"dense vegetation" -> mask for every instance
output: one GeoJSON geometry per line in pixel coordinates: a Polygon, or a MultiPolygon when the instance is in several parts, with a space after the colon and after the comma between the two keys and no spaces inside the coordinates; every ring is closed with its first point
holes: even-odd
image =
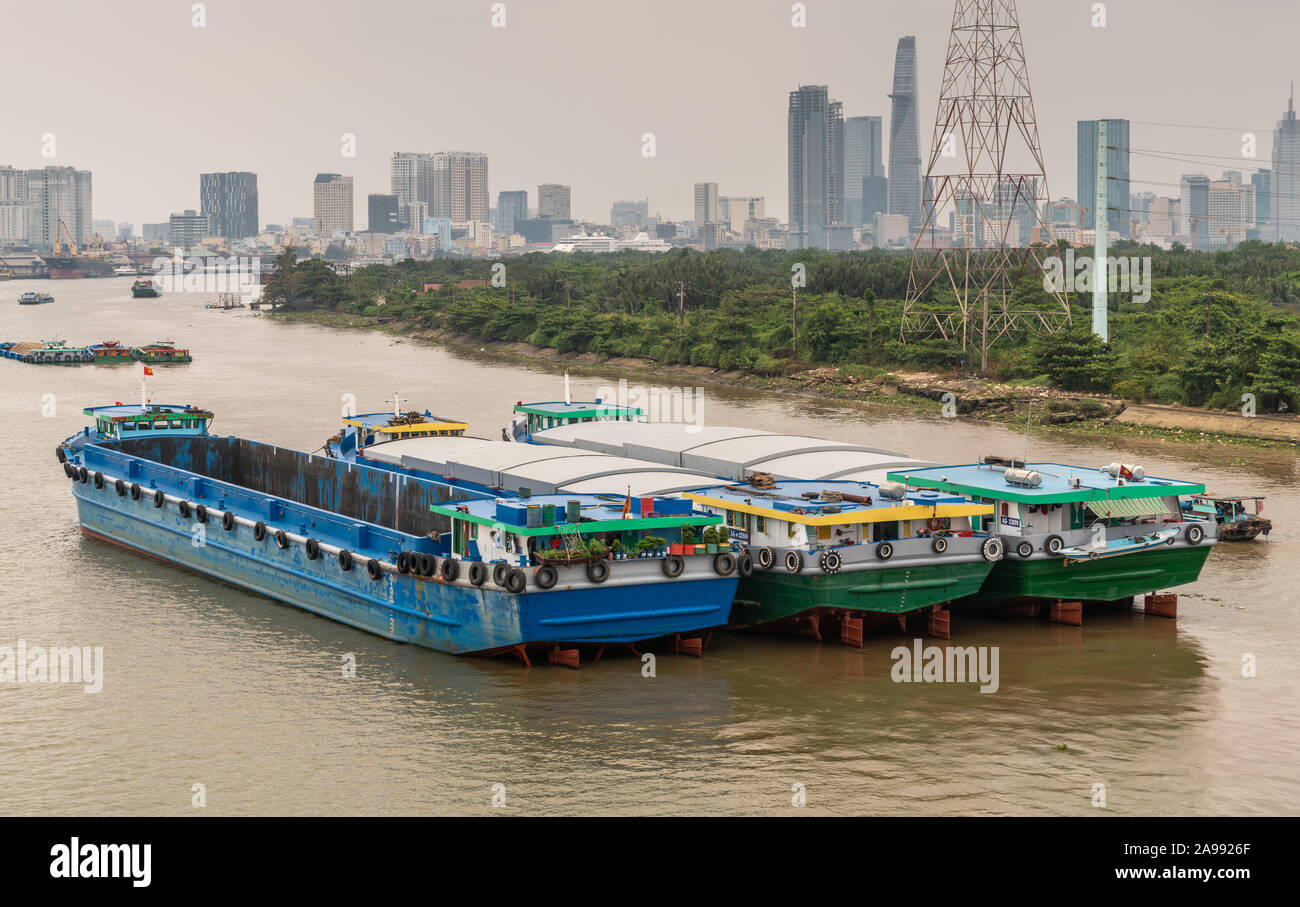
{"type": "MultiPolygon", "coordinates": [[[[559,351],[645,358],[667,364],[691,364],[762,375],[779,375],[823,364],[866,375],[911,370],[966,373],[979,363],[978,340],[964,351],[960,339],[899,340],[911,256],[884,252],[747,251],[554,255],[537,253],[504,260],[503,286],[456,288],[456,281],[492,279],[494,261],[450,257],[369,267],[341,277],[324,259],[295,261],[292,249],[281,256],[267,291],[268,301],[297,309],[318,308],[389,319],[414,329],[446,329],[488,341],[521,341],[559,351]],[[805,275],[792,320],[792,277],[802,266],[805,275]],[[442,283],[442,289],[420,292],[426,283],[442,283]]],[[[1300,406],[1300,249],[1250,242],[1229,251],[1205,253],[1122,244],[1111,254],[1152,258],[1151,300],[1135,303],[1130,293],[1111,294],[1110,344],[1090,335],[1089,296],[1071,295],[1072,327],[1062,333],[1002,338],[990,351],[989,374],[1005,381],[1119,395],[1127,399],[1240,409],[1244,393],[1254,393],[1260,413],[1300,406]]],[[[1028,278],[1016,292],[1015,307],[1052,309],[1040,283],[1028,278]]],[[[931,305],[952,306],[937,282],[931,305]]]]}

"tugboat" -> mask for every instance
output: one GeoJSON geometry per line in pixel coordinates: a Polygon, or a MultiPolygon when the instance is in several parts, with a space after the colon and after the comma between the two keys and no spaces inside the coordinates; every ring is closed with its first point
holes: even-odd
{"type": "Polygon", "coordinates": [[[33,305],[38,304],[51,303],[55,301],[53,296],[49,294],[32,291],[22,293],[17,302],[21,305],[33,305]]]}
{"type": "Polygon", "coordinates": [[[166,340],[159,340],[153,344],[134,348],[131,355],[139,361],[151,364],[187,363],[193,361],[188,349],[179,349],[175,347],[174,341],[166,340]]]}
{"type": "Polygon", "coordinates": [[[136,280],[132,285],[132,294],[134,298],[159,298],[162,294],[162,288],[151,278],[146,277],[136,280]]]}
{"type": "Polygon", "coordinates": [[[87,348],[93,353],[95,364],[111,364],[135,361],[132,348],[122,345],[118,340],[106,340],[98,344],[94,344],[87,348]]]}
{"type": "Polygon", "coordinates": [[[1219,538],[1224,541],[1235,541],[1252,540],[1262,534],[1267,537],[1272,527],[1271,521],[1261,516],[1264,497],[1202,494],[1193,496],[1182,504],[1182,511],[1190,517],[1215,520],[1219,527],[1219,538]],[[1247,509],[1246,502],[1254,502],[1253,513],[1247,509]]]}
{"type": "Polygon", "coordinates": [[[607,646],[629,646],[665,637],[685,651],[702,651],[701,632],[726,622],[738,580],[702,564],[672,574],[663,568],[659,534],[670,526],[712,527],[718,518],[693,511],[687,501],[664,502],[663,514],[629,518],[624,503],[613,505],[592,495],[565,495],[563,500],[501,501],[460,486],[318,456],[241,437],[208,435],[213,413],[190,405],[155,404],[87,407],[91,424],[55,449],[76,501],[80,527],[86,536],[156,557],[385,638],[457,654],[513,654],[527,665],[534,650],[546,651],[551,662],[577,667],[580,645],[600,656],[607,646]],[[627,538],[641,557],[615,557],[613,541],[627,538]],[[194,542],[201,530],[208,543],[194,542]]]}

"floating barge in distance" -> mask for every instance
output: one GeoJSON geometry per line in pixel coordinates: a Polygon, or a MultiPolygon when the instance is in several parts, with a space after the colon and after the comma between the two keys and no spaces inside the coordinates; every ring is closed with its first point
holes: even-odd
{"type": "MultiPolygon", "coordinates": [[[[87,408],[93,423],[56,450],[71,484],[84,534],[145,553],[384,637],[460,654],[514,653],[527,662],[530,647],[549,649],[553,660],[576,665],[574,645],[605,646],[669,637],[687,649],[702,649],[701,632],[726,621],[738,578],[699,568],[672,577],[661,567],[665,558],[641,558],[623,563],[601,562],[589,544],[592,532],[604,532],[603,520],[580,517],[566,528],[533,526],[537,510],[499,512],[497,502],[460,487],[239,438],[209,435],[212,412],[180,405],[118,405],[87,408]],[[539,540],[563,533],[584,536],[585,556],[606,566],[552,575],[529,563],[539,540]]],[[[716,524],[716,517],[694,512],[662,518],[677,524],[716,524]]],[[[642,540],[662,522],[652,520],[619,525],[642,540]]],[[[608,513],[608,502],[580,498],[596,514],[608,513]]]]}
{"type": "Polygon", "coordinates": [[[166,340],[161,340],[151,344],[134,348],[131,353],[136,360],[150,364],[187,363],[192,362],[192,357],[187,349],[180,349],[176,347],[174,341],[166,340]]]}
{"type": "Polygon", "coordinates": [[[1114,464],[1096,469],[1052,463],[1027,463],[990,456],[980,463],[891,471],[889,478],[913,488],[956,493],[997,508],[985,528],[1003,538],[1008,554],[991,572],[978,597],[984,602],[1018,599],[1112,601],[1195,582],[1219,534],[1214,520],[1188,518],[1180,508],[1179,498],[1204,493],[1203,484],[1146,476],[1142,468],[1114,464]]]}
{"type": "Polygon", "coordinates": [[[159,298],[162,294],[162,290],[160,285],[153,278],[147,277],[134,281],[131,288],[133,298],[159,298]]]}
{"type": "Polygon", "coordinates": [[[55,301],[54,296],[41,292],[29,291],[20,295],[18,302],[19,305],[31,305],[51,303],[55,301]]]}

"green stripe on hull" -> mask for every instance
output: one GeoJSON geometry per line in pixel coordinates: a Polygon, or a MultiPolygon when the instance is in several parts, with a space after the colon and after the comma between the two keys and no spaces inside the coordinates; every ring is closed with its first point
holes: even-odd
{"type": "Polygon", "coordinates": [[[1195,582],[1212,547],[1179,544],[1174,547],[1156,548],[1111,558],[1065,564],[1062,558],[1021,560],[1010,554],[995,565],[979,593],[981,599],[1032,597],[1048,599],[1091,600],[1111,600],[1128,597],[1195,582]]]}
{"type": "Polygon", "coordinates": [[[786,619],[821,608],[892,614],[902,614],[976,593],[985,581],[991,566],[987,561],[937,566],[901,567],[834,574],[792,574],[777,571],[757,572],[740,582],[736,603],[731,611],[731,626],[753,626],[786,619]]]}

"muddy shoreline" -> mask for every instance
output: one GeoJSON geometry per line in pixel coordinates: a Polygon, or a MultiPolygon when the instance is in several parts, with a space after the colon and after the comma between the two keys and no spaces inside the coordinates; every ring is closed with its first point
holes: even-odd
{"type": "Polygon", "coordinates": [[[1031,430],[1048,430],[1094,440],[1130,436],[1184,445],[1216,444],[1293,448],[1300,442],[1300,417],[1266,416],[1248,419],[1239,414],[1151,404],[1127,404],[1113,397],[1065,392],[1050,388],[1006,385],[984,379],[921,373],[895,373],[866,378],[835,367],[818,367],[784,376],[765,377],[696,366],[662,364],[641,358],[609,357],[588,353],[573,355],[520,342],[489,341],[441,329],[412,330],[408,324],[385,319],[332,312],[282,311],[264,314],[277,320],[353,330],[378,330],[406,340],[437,344],[462,354],[503,362],[562,367],[576,374],[645,379],[675,384],[708,383],[809,398],[865,403],[932,416],[948,416],[1024,426],[1028,415],[1031,430]]]}

